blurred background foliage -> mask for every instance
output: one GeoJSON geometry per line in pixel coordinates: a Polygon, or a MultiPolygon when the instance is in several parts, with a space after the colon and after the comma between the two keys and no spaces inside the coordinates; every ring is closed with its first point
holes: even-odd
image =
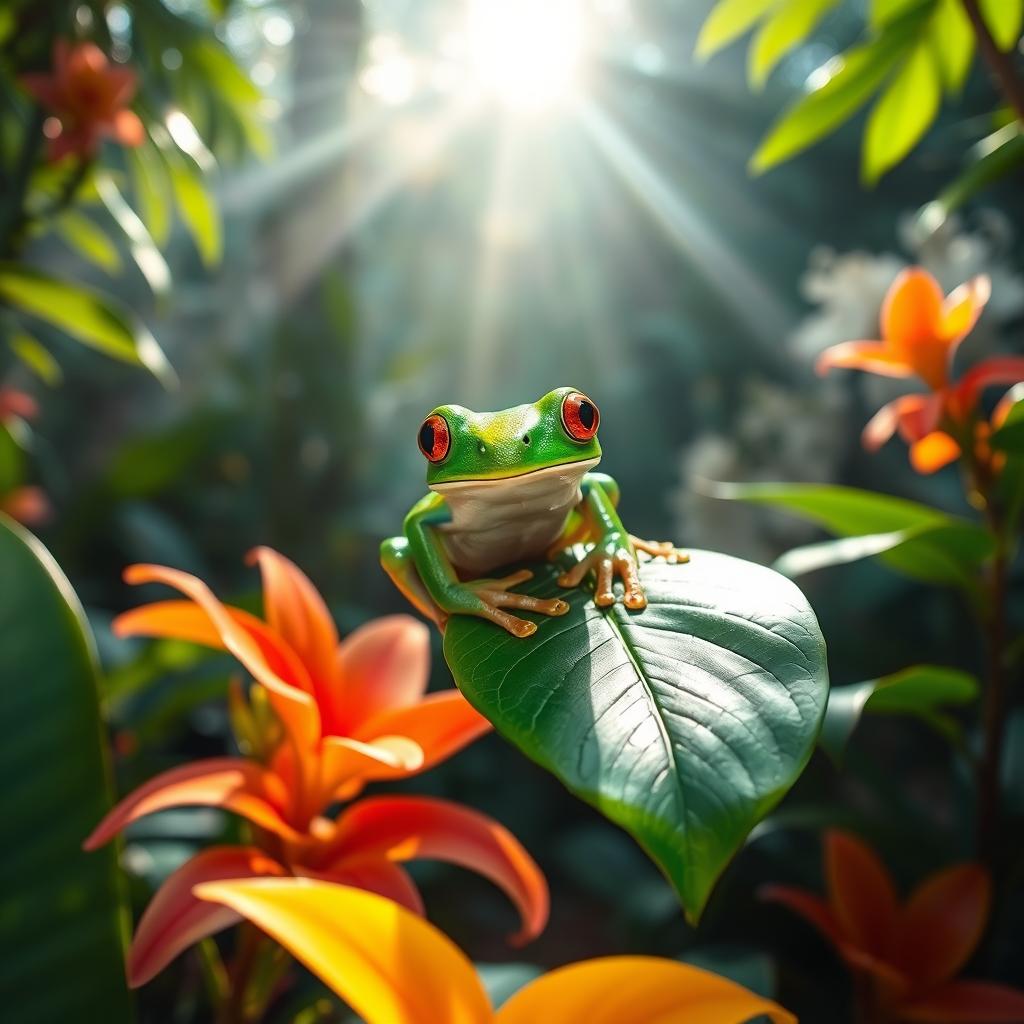
{"type": "MultiPolygon", "coordinates": [[[[1024,318],[1019,128],[983,62],[960,51],[955,69],[914,71],[915,50],[949,28],[951,3],[807,3],[805,32],[766,42],[766,19],[793,19],[803,3],[720,3],[716,31],[709,1],[593,0],[580,34],[524,0],[531,17],[490,39],[476,37],[460,0],[143,0],[73,3],[15,0],[0,10],[0,154],[5,178],[0,370],[0,491],[8,511],[34,525],[82,599],[106,670],[102,693],[121,793],[182,759],[225,751],[230,660],[182,644],[115,641],[107,624],[141,597],[119,581],[125,564],[156,561],[196,573],[237,604],[254,606],[258,582],[242,557],[256,543],[277,547],[311,574],[343,629],[405,605],[377,566],[377,548],[424,489],[415,432],[425,411],[442,402],[501,409],[571,382],[600,402],[605,467],[622,484],[624,518],[635,532],[766,561],[821,534],[779,513],[705,497],[705,480],[843,482],[966,511],[954,472],[914,477],[898,444],[872,456],[860,449],[860,426],[894,391],[885,380],[811,375],[815,355],[841,340],[876,337],[880,300],[901,266],[920,262],[949,290],[977,272],[992,276],[993,300],[961,357],[1020,350],[1024,318]],[[93,160],[44,159],[44,116],[18,78],[48,69],[56,36],[91,39],[139,75],[133,107],[146,128],[139,148],[105,144],[93,160]],[[852,64],[851,46],[888,62],[803,153],[769,170],[763,139],[782,111],[812,102],[852,64]],[[570,64],[579,87],[543,105],[506,88],[544,69],[557,87],[570,64]],[[856,109],[878,94],[899,106],[897,78],[906,76],[903,116],[856,109]],[[886,116],[900,124],[898,146],[872,142],[886,116]]],[[[520,958],[545,965],[616,951],[681,956],[775,994],[806,1021],[835,1021],[848,1003],[845,972],[807,927],[755,899],[758,882],[816,879],[820,827],[847,824],[874,840],[904,883],[968,852],[969,779],[962,763],[928,725],[866,713],[845,746],[842,771],[820,753],[783,807],[759,828],[720,886],[697,936],[683,922],[669,888],[632,842],[493,736],[407,788],[444,794],[493,814],[521,838],[547,871],[555,899],[549,931],[520,958]]],[[[921,661],[976,672],[979,652],[963,598],[864,561],[800,579],[824,627],[835,684],[874,680],[921,661]]],[[[492,922],[507,915],[499,894],[467,873],[420,870],[432,918],[479,961],[512,960],[492,922]]],[[[140,822],[123,851],[137,907],[173,867],[232,824],[208,810],[140,822]]],[[[138,996],[143,1021],[202,1020],[200,961],[191,953],[138,996]]],[[[1022,886],[993,917],[991,975],[1021,985],[1022,886]]],[[[1005,59],[1020,66],[1018,1],[987,6],[1005,59]]],[[[1024,714],[1011,721],[1007,800],[1023,813],[1024,714]]],[[[311,979],[273,1019],[315,1021],[318,991],[311,979]]]]}

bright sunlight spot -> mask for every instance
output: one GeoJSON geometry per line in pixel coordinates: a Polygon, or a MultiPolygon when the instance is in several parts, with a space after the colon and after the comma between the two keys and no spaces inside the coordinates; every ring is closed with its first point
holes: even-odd
{"type": "Polygon", "coordinates": [[[538,111],[553,106],[571,95],[579,81],[584,31],[584,18],[581,0],[469,0],[467,39],[469,61],[475,77],[484,90],[513,110],[538,111]]]}

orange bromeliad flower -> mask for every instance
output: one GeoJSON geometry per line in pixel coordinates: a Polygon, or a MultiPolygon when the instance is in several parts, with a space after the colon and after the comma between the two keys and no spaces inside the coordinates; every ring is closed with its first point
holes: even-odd
{"type": "Polygon", "coordinates": [[[834,367],[854,368],[889,377],[920,377],[931,390],[929,394],[907,394],[884,406],[866,426],[863,437],[866,448],[876,450],[898,432],[910,446],[911,463],[919,473],[932,473],[966,453],[973,456],[979,436],[990,428],[976,421],[976,409],[982,392],[989,386],[1024,381],[1024,358],[1000,357],[982,361],[955,382],[951,378],[952,363],[959,344],[973,328],[990,296],[990,283],[986,276],[975,277],[944,298],[938,282],[925,269],[914,267],[903,271],[890,286],[881,313],[882,341],[850,341],[824,350],[816,366],[820,374],[834,367]]]}
{"type": "Polygon", "coordinates": [[[964,864],[933,874],[918,886],[901,906],[892,877],[874,853],[857,839],[840,831],[829,831],[825,838],[825,870],[827,900],[793,886],[765,886],[762,897],[779,902],[804,917],[828,940],[851,969],[864,980],[880,1019],[935,1024],[1018,1022],[1024,1019],[1024,992],[1000,984],[953,979],[973,953],[983,933],[990,912],[991,886],[987,872],[976,864],[964,864]]]}
{"type": "Polygon", "coordinates": [[[103,138],[110,138],[125,146],[138,146],[144,141],[145,131],[141,120],[128,107],[137,89],[137,75],[133,69],[111,65],[106,55],[93,42],[72,43],[64,39],[57,39],[54,44],[51,74],[23,74],[19,81],[34,98],[54,113],[59,122],[57,133],[50,133],[50,159],[56,161],[71,153],[91,158],[103,138]]]}
{"type": "Polygon", "coordinates": [[[420,894],[398,863],[419,857],[444,860],[476,870],[502,887],[518,907],[524,924],[516,940],[535,938],[546,922],[548,899],[544,876],[514,837],[493,820],[447,801],[410,797],[375,797],[352,805],[335,822],[321,815],[330,804],[355,797],[367,781],[411,776],[446,758],[491,728],[456,689],[426,695],[429,666],[429,634],[426,626],[407,616],[392,616],[365,625],[341,642],[321,596],[297,566],[268,548],[253,552],[263,574],[266,621],[221,603],[201,581],[183,572],[158,566],[133,565],[124,574],[131,583],[161,582],[176,588],[189,599],[157,602],[123,614],[113,624],[117,634],[170,637],[229,650],[245,665],[275,715],[264,727],[263,762],[239,756],[202,760],[163,773],[122,800],[87,839],[86,848],[96,848],[139,817],[167,808],[188,805],[215,806],[234,812],[255,825],[255,844],[247,847],[216,847],[199,853],[168,878],[141,919],[128,959],[131,984],[143,984],[190,944],[236,921],[236,916],[192,897],[192,887],[204,881],[261,876],[302,876],[327,879],[372,890],[422,914],[420,894]]]}

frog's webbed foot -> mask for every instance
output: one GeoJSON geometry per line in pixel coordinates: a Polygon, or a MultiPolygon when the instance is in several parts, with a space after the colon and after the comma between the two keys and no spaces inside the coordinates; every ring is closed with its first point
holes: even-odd
{"type": "Polygon", "coordinates": [[[565,615],[569,610],[569,604],[561,599],[546,599],[514,592],[510,588],[531,579],[534,573],[524,569],[499,579],[480,579],[464,584],[484,605],[477,613],[501,626],[515,636],[525,638],[537,631],[537,624],[513,615],[501,609],[510,608],[536,612],[552,616],[565,615]]]}
{"type": "Polygon", "coordinates": [[[612,606],[616,600],[613,588],[613,578],[618,575],[624,585],[623,602],[627,608],[637,610],[646,608],[647,602],[640,579],[636,558],[626,546],[613,547],[610,551],[598,544],[570,569],[558,577],[558,583],[564,587],[577,587],[589,571],[593,570],[596,575],[596,585],[594,595],[595,604],[601,607],[612,606]]]}
{"type": "Polygon", "coordinates": [[[682,564],[689,562],[690,558],[688,554],[677,548],[669,541],[660,542],[648,541],[630,534],[630,540],[635,551],[642,552],[654,558],[664,558],[669,564],[682,564]]]}

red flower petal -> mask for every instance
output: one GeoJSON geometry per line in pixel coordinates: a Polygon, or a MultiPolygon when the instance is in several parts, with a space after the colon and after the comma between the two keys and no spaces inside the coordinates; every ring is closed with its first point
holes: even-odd
{"type": "Polygon", "coordinates": [[[891,877],[874,852],[852,835],[831,829],[825,836],[825,870],[829,904],[843,934],[852,944],[885,961],[897,918],[897,896],[891,877]]]}
{"type": "Polygon", "coordinates": [[[898,428],[902,437],[909,443],[936,429],[942,414],[942,398],[939,394],[923,395],[912,394],[903,396],[883,406],[867,424],[862,434],[862,441],[866,450],[875,451],[888,441],[898,428]]]}
{"type": "Polygon", "coordinates": [[[336,734],[345,734],[375,715],[412,704],[424,694],[429,678],[430,653],[428,628],[421,622],[408,615],[395,615],[375,619],[354,630],[337,649],[335,683],[328,697],[330,729],[324,730],[336,734]]]}
{"type": "Polygon", "coordinates": [[[385,897],[420,916],[425,916],[425,910],[420,892],[408,874],[399,864],[380,858],[372,858],[340,862],[327,871],[316,872],[301,868],[294,869],[297,875],[356,887],[385,897]]]}
{"type": "Polygon", "coordinates": [[[961,418],[973,411],[983,391],[990,386],[1015,383],[1024,381],[1024,357],[1005,356],[987,359],[975,365],[961,377],[953,391],[952,399],[953,413],[961,418]]]}
{"type": "Polygon", "coordinates": [[[123,146],[135,148],[142,145],[146,137],[144,125],[138,116],[131,110],[123,109],[116,112],[113,121],[113,138],[123,146]]]}
{"type": "Polygon", "coordinates": [[[197,761],[162,773],[128,795],[108,813],[84,843],[85,849],[90,850],[101,846],[132,822],[157,811],[179,806],[213,806],[237,813],[258,825],[286,838],[297,840],[301,835],[287,823],[278,808],[284,804],[285,795],[279,780],[256,763],[239,758],[224,757],[197,761]]]}
{"type": "Polygon", "coordinates": [[[193,886],[210,881],[284,875],[286,870],[256,847],[211,847],[197,854],[170,875],[156,893],[143,914],[136,929],[127,958],[128,984],[134,988],[145,984],[192,944],[229,926],[239,920],[240,916],[226,907],[199,900],[192,893],[193,886]]]}
{"type": "Polygon", "coordinates": [[[925,990],[953,977],[964,965],[979,942],[990,911],[991,886],[988,874],[980,866],[969,864],[956,867],[931,876],[916,889],[901,912],[897,935],[896,958],[918,989],[925,990]]]}
{"type": "Polygon", "coordinates": [[[383,797],[363,800],[344,812],[339,820],[336,834],[328,848],[337,864],[353,859],[377,856],[396,861],[415,859],[436,859],[466,867],[488,878],[505,891],[520,911],[523,929],[510,940],[518,944],[535,938],[542,930],[547,920],[549,903],[547,884],[538,866],[514,836],[500,824],[479,813],[449,802],[430,798],[404,797],[383,797]]]}

